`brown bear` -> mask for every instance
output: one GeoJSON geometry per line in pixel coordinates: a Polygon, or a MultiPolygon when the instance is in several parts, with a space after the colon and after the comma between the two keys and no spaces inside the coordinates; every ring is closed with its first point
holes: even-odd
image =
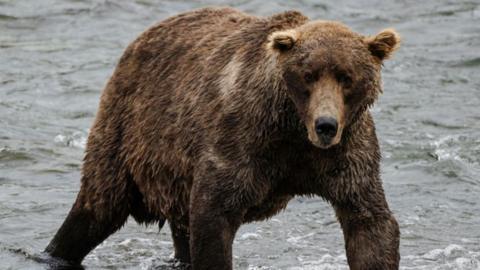
{"type": "Polygon", "coordinates": [[[380,151],[371,114],[368,109],[381,93],[381,64],[398,46],[400,37],[392,30],[385,30],[374,36],[365,37],[352,31],[341,23],[328,21],[311,21],[299,12],[289,11],[268,17],[251,16],[230,8],[206,8],[173,16],[148,29],[126,49],[103,93],[96,119],[88,139],[80,190],[73,206],[62,226],[46,249],[47,254],[59,261],[78,265],[89,252],[123,225],[130,214],[138,223],[169,222],[177,260],[191,265],[193,269],[232,269],[232,244],[236,231],[242,223],[265,219],[279,212],[296,195],[320,195],[333,206],[344,233],[347,258],[351,269],[397,269],[399,262],[399,229],[386,201],[379,173],[380,151]]]}

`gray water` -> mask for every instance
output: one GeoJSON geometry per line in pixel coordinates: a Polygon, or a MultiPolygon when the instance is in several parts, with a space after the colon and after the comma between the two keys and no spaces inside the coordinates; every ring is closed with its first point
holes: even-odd
{"type": "MultiPolygon", "coordinates": [[[[42,251],[64,219],[79,189],[79,175],[87,134],[97,108],[101,91],[126,45],[142,31],[157,21],[179,12],[208,5],[229,5],[254,14],[268,15],[288,9],[299,9],[312,18],[341,20],[359,32],[371,35],[386,27],[394,27],[404,37],[401,49],[384,67],[384,93],[373,110],[383,154],[382,173],[388,200],[401,226],[401,269],[480,269],[480,1],[453,0],[421,1],[342,0],[332,1],[276,1],[272,4],[262,0],[213,1],[95,0],[0,0],[0,269],[44,269],[30,257],[42,251]]],[[[347,269],[342,234],[331,207],[321,199],[296,198],[285,211],[266,222],[254,223],[241,227],[234,244],[235,269],[347,269]]],[[[172,242],[167,228],[143,227],[129,219],[127,225],[87,256],[83,264],[90,269],[149,269],[165,267],[172,254],[172,242]]]]}

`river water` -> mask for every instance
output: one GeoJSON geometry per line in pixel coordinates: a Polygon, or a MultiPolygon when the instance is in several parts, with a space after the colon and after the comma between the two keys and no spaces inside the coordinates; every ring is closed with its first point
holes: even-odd
{"type": "MultiPolygon", "coordinates": [[[[209,5],[229,5],[257,15],[268,15],[288,9],[299,9],[312,18],[341,20],[360,33],[373,34],[386,27],[394,27],[403,37],[402,47],[384,67],[384,93],[373,110],[383,154],[382,174],[389,203],[401,226],[401,269],[480,269],[480,1],[453,0],[421,1],[342,0],[332,1],[279,1],[245,0],[229,1],[79,0],[0,0],[0,269],[44,269],[30,257],[42,251],[64,219],[79,189],[79,173],[87,135],[98,105],[100,93],[123,50],[140,32],[157,21],[182,11],[209,5]]],[[[234,264],[236,269],[348,269],[343,244],[343,236],[330,206],[319,198],[296,198],[285,211],[268,221],[244,225],[238,233],[234,245],[234,264]]],[[[165,269],[172,252],[172,243],[167,226],[159,232],[155,226],[143,227],[130,220],[125,227],[107,240],[85,259],[84,265],[91,269],[165,269]]]]}

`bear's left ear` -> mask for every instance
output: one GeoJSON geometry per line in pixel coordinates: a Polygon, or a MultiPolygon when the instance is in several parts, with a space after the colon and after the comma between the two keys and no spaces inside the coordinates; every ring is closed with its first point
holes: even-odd
{"type": "Polygon", "coordinates": [[[269,48],[280,51],[285,51],[289,50],[294,46],[297,41],[298,35],[296,31],[292,29],[290,30],[280,31],[274,32],[269,36],[268,41],[269,39],[268,46],[269,48]]]}
{"type": "Polygon", "coordinates": [[[400,37],[396,31],[392,29],[385,29],[379,33],[375,36],[367,37],[365,40],[372,55],[376,57],[381,61],[390,57],[395,50],[399,47],[400,43],[400,37]]]}

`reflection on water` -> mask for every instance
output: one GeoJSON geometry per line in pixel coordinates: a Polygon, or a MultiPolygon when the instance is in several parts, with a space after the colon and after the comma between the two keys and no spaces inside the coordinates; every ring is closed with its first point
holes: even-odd
{"type": "MultiPolygon", "coordinates": [[[[478,1],[398,1],[360,0],[316,1],[312,0],[267,2],[258,0],[218,1],[171,1],[47,0],[39,1],[17,0],[0,0],[0,258],[2,269],[42,269],[41,265],[28,258],[43,249],[65,217],[79,188],[79,173],[86,137],[98,104],[100,92],[126,45],[148,26],[161,19],[178,12],[207,5],[230,5],[251,13],[266,15],[289,9],[301,10],[312,18],[341,20],[360,33],[372,34],[386,27],[395,27],[403,35],[403,44],[393,60],[386,63],[384,71],[385,92],[373,110],[383,151],[383,177],[390,204],[400,223],[402,235],[401,249],[403,269],[480,269],[480,263],[480,129],[480,5],[478,1]]],[[[298,198],[281,214],[266,222],[249,224],[241,228],[233,245],[236,269],[347,269],[342,235],[331,208],[319,199],[298,198]]],[[[123,229],[105,242],[86,258],[84,264],[92,268],[141,269],[166,269],[172,252],[172,243],[167,228],[159,232],[155,226],[144,228],[130,221],[123,229]]]]}

